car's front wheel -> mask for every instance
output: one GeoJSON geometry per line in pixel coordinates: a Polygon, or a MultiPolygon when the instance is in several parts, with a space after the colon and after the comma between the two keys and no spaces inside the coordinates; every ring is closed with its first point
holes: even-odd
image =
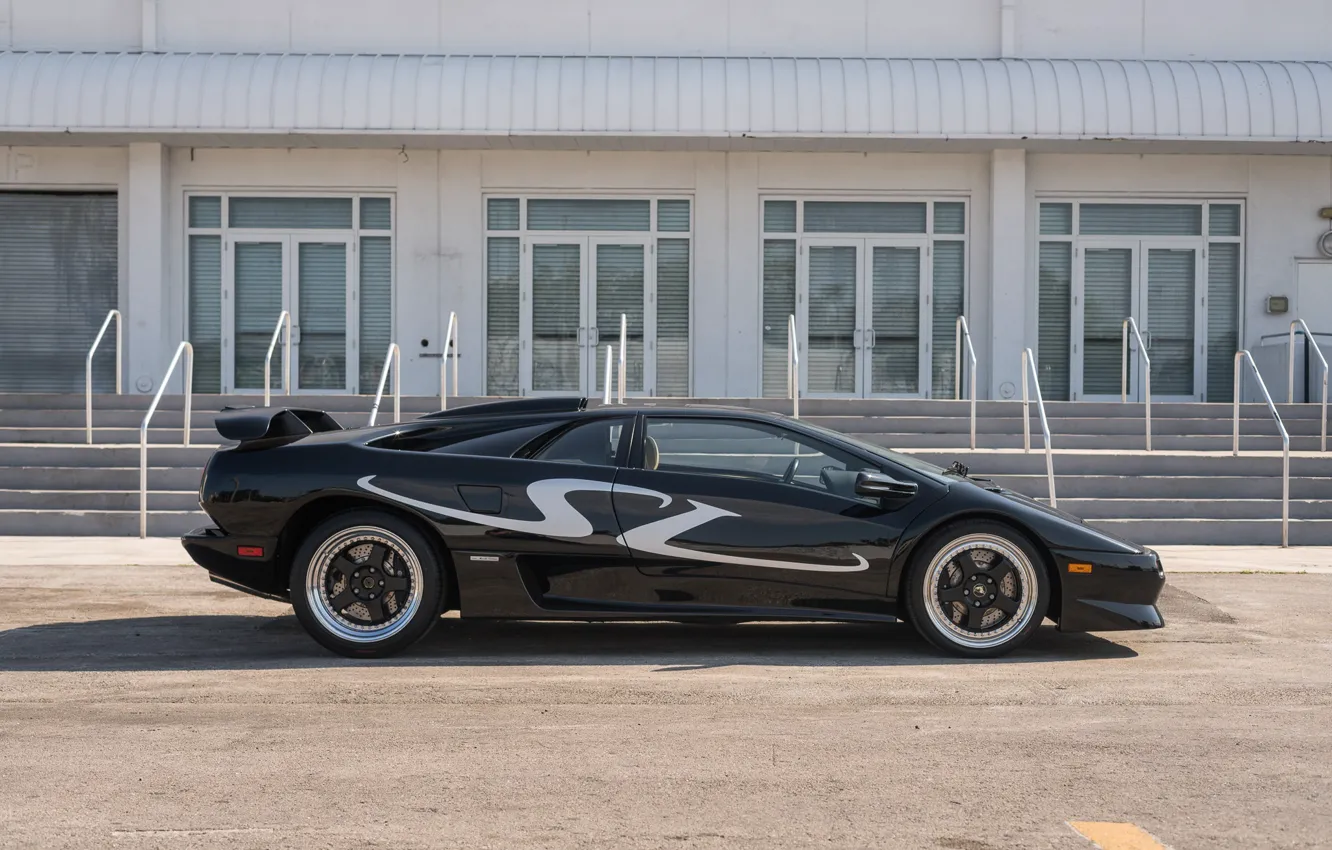
{"type": "Polygon", "coordinates": [[[948,652],[969,657],[993,657],[1009,653],[1030,639],[1045,617],[1050,597],[1050,580],[1040,555],[1028,538],[1005,524],[984,520],[956,522],[930,535],[917,550],[908,579],[907,608],[914,625],[926,639],[948,652]]]}
{"type": "Polygon", "coordinates": [[[424,636],[437,621],[442,609],[443,580],[441,560],[430,542],[414,525],[391,513],[373,510],[352,510],[332,516],[308,535],[293,561],[290,579],[291,597],[297,618],[314,639],[332,651],[350,657],[382,657],[401,651],[424,636]]]}

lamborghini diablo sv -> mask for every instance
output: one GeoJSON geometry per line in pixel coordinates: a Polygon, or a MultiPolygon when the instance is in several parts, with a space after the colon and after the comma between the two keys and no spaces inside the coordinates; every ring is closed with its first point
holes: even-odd
{"type": "Polygon", "coordinates": [[[199,502],[216,525],[186,534],[182,544],[215,582],[289,603],[314,639],[336,653],[370,658],[399,652],[425,635],[444,612],[456,609],[462,618],[714,621],[794,620],[909,621],[926,639],[950,653],[974,657],[1001,656],[1026,642],[1048,616],[1064,632],[1162,627],[1157,601],[1165,577],[1157,553],[1089,527],[1078,519],[953,467],[946,469],[798,420],[754,410],[690,406],[589,406],[582,398],[531,398],[475,404],[388,426],[346,430],[320,411],[272,408],[225,411],[216,422],[221,436],[238,444],[215,452],[202,477],[199,502]]]}

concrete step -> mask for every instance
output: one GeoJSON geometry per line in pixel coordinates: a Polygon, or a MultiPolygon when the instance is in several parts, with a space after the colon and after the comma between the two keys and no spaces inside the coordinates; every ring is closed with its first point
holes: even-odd
{"type": "MultiPolygon", "coordinates": [[[[139,490],[139,467],[0,466],[0,489],[16,490],[33,489],[46,489],[72,491],[139,490]]],[[[198,490],[201,478],[201,467],[175,467],[169,468],[149,467],[148,478],[150,490],[198,490]]]]}
{"type": "MultiPolygon", "coordinates": [[[[1070,498],[1059,494],[1059,509],[1093,522],[1103,519],[1197,519],[1220,520],[1269,519],[1280,516],[1280,499],[1236,498],[1232,499],[1216,498],[1206,500],[1158,498],[1070,498]]],[[[1316,520],[1332,518],[1332,500],[1291,499],[1290,514],[1292,518],[1316,520]]]]}
{"type": "MultiPolygon", "coordinates": [[[[1279,514],[1275,519],[1223,520],[1177,520],[1143,519],[1099,520],[1089,525],[1149,546],[1168,545],[1279,545],[1281,541],[1281,524],[1279,514]]],[[[1332,546],[1332,519],[1314,520],[1291,520],[1289,527],[1290,546],[1332,546]]],[[[1168,573],[1171,567],[1168,560],[1164,565],[1168,573]]]]}
{"type": "MultiPolygon", "coordinates": [[[[968,417],[892,416],[805,416],[806,421],[841,432],[858,435],[895,433],[916,434],[970,434],[970,421],[968,417]]],[[[1057,441],[1068,435],[1118,435],[1134,437],[1141,443],[1146,432],[1143,419],[1104,417],[1063,417],[1049,419],[1049,426],[1057,441]]],[[[1234,431],[1232,419],[1180,418],[1153,418],[1153,438],[1168,436],[1231,436],[1234,431]]],[[[1023,434],[1021,416],[978,416],[976,426],[977,435],[1023,434]]],[[[1259,418],[1240,418],[1240,434],[1275,435],[1278,433],[1270,415],[1259,418]]],[[[1292,419],[1285,423],[1291,436],[1319,436],[1321,423],[1316,419],[1292,419]]],[[[1039,418],[1033,417],[1031,421],[1032,434],[1040,433],[1039,418]]]]}
{"type": "MultiPolygon", "coordinates": [[[[139,507],[139,494],[137,490],[108,490],[104,491],[84,490],[13,489],[0,491],[0,510],[7,509],[87,511],[137,511],[139,507]]],[[[148,495],[148,506],[150,511],[193,511],[198,509],[198,490],[181,491],[150,491],[148,495]]]]}
{"type": "MultiPolygon", "coordinates": [[[[1052,462],[1057,475],[1179,476],[1281,477],[1282,460],[1279,452],[1245,453],[1235,457],[1228,452],[1188,453],[1125,451],[1056,451],[1052,462]]],[[[912,450],[907,454],[944,467],[957,460],[968,466],[973,474],[982,476],[1044,474],[1046,470],[1045,453],[1035,447],[1030,453],[1020,451],[912,450]]],[[[1292,477],[1329,479],[1323,485],[1332,488],[1332,453],[1303,453],[1292,456],[1290,462],[1292,477]]]]}
{"type": "MultiPolygon", "coordinates": [[[[868,433],[853,435],[862,440],[897,450],[921,451],[966,448],[971,444],[969,434],[868,433]]],[[[1053,435],[1052,442],[1057,450],[1078,450],[1099,451],[1120,450],[1143,451],[1145,446],[1144,435],[1112,436],[1078,434],[1074,435],[1053,435]]],[[[1229,452],[1233,444],[1232,436],[1153,436],[1153,450],[1177,452],[1229,452]]],[[[1020,432],[1011,434],[977,434],[978,451],[989,449],[1022,449],[1024,436],[1020,432]]],[[[1278,436],[1240,435],[1241,451],[1281,451],[1281,441],[1278,436]]],[[[1319,437],[1299,436],[1291,438],[1291,451],[1316,452],[1320,449],[1319,437]]],[[[1043,450],[1043,437],[1037,432],[1032,435],[1032,450],[1043,450]]]]}
{"type": "MultiPolygon", "coordinates": [[[[0,449],[0,467],[66,467],[97,468],[138,466],[140,462],[139,445],[1,444],[0,449]]],[[[149,446],[148,463],[155,467],[181,467],[200,470],[219,446],[215,444],[192,446],[171,445],[149,446]]]]}
{"type": "MultiPolygon", "coordinates": [[[[87,432],[82,428],[0,427],[0,444],[18,443],[35,444],[72,444],[84,442],[87,432]]],[[[139,445],[140,436],[138,428],[96,428],[93,435],[95,444],[106,445],[139,445]]],[[[180,445],[183,437],[181,428],[155,428],[148,430],[149,445],[180,445]]],[[[196,445],[219,444],[223,442],[214,427],[201,428],[196,426],[191,429],[191,442],[196,445]]]]}
{"type": "MultiPolygon", "coordinates": [[[[136,536],[139,532],[139,511],[97,510],[81,511],[71,510],[0,509],[0,535],[53,536],[136,536]]],[[[195,528],[210,524],[207,516],[198,510],[192,511],[153,511],[148,514],[147,532],[151,536],[179,536],[195,528]]]]}
{"type": "MultiPolygon", "coordinates": [[[[1066,499],[1121,500],[1154,499],[1192,500],[1198,503],[1197,512],[1205,516],[1211,499],[1232,499],[1280,500],[1282,485],[1280,477],[1185,476],[1181,475],[1149,476],[1086,475],[1075,476],[1056,475],[1056,493],[1062,508],[1066,499]]],[[[1049,491],[1045,474],[1033,475],[988,475],[998,485],[1044,501],[1049,491]]],[[[1291,478],[1290,495],[1292,499],[1321,500],[1332,499],[1332,483],[1325,479],[1291,478]]]]}

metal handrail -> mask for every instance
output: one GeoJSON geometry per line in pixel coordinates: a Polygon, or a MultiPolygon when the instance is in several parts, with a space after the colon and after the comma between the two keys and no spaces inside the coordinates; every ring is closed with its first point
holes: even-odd
{"type": "Polygon", "coordinates": [[[627,338],[627,315],[622,313],[621,317],[620,338],[620,345],[618,353],[618,403],[623,405],[625,401],[626,389],[626,360],[627,338]]]}
{"type": "Polygon", "coordinates": [[[788,397],[792,402],[793,418],[799,419],[799,366],[798,343],[795,317],[792,313],[789,317],[788,326],[788,397]]]}
{"type": "Polygon", "coordinates": [[[86,435],[87,443],[91,445],[93,441],[92,390],[92,366],[94,356],[112,320],[116,322],[116,348],[115,391],[117,395],[122,394],[122,314],[117,308],[109,311],[87,355],[85,371],[85,395],[86,435]]]}
{"type": "Polygon", "coordinates": [[[1282,420],[1251,355],[1248,350],[1241,350],[1235,354],[1233,397],[1233,456],[1240,456],[1239,414],[1242,371],[1241,363],[1247,359],[1268,407],[1276,423],[1282,439],[1283,447],[1282,526],[1282,548],[1287,548],[1289,544],[1289,466],[1290,436],[1282,420]]]}
{"type": "Polygon", "coordinates": [[[1297,325],[1303,329],[1306,347],[1311,345],[1322,366],[1320,430],[1320,451],[1327,452],[1327,440],[1329,365],[1307,324],[1301,319],[1296,319],[1290,323],[1288,353],[1288,403],[1293,403],[1294,387],[1294,348],[1295,330],[1297,325]]]}
{"type": "Polygon", "coordinates": [[[604,392],[603,401],[603,405],[611,405],[612,361],[614,351],[614,346],[608,343],[605,348],[606,352],[606,356],[603,381],[604,392]]]}
{"type": "Polygon", "coordinates": [[[286,335],[283,351],[283,386],[285,395],[291,396],[291,344],[292,330],[291,317],[289,311],[283,310],[280,315],[270,341],[265,360],[264,377],[264,407],[270,406],[271,359],[285,327],[286,335]]]}
{"type": "Polygon", "coordinates": [[[187,354],[184,378],[184,424],[182,445],[188,447],[190,443],[192,412],[192,381],[194,358],[192,345],[187,341],[182,341],[177,348],[164,377],[140,425],[140,538],[146,538],[147,519],[148,468],[147,461],[149,424],[159,404],[166,387],[183,353],[187,354]]]}
{"type": "Polygon", "coordinates": [[[1130,328],[1137,340],[1139,353],[1144,365],[1143,372],[1143,380],[1145,404],[1146,449],[1152,452],[1151,388],[1151,363],[1144,341],[1134,318],[1130,316],[1124,319],[1122,333],[1121,371],[1121,403],[1127,402],[1129,333],[1130,328]]]}
{"type": "Polygon", "coordinates": [[[370,412],[368,426],[375,426],[377,415],[383,396],[390,369],[392,367],[393,381],[394,423],[401,421],[400,390],[400,373],[401,369],[400,360],[401,355],[399,346],[395,343],[390,343],[381,375],[376,396],[370,412]]]}
{"type": "Polygon", "coordinates": [[[458,368],[457,345],[458,321],[456,312],[450,312],[440,369],[440,384],[441,388],[440,401],[440,410],[446,410],[448,391],[447,368],[451,352],[453,357],[453,393],[457,398],[458,390],[458,368]]]}
{"type": "Polygon", "coordinates": [[[1025,348],[1022,353],[1022,374],[1024,442],[1024,450],[1030,453],[1030,423],[1029,419],[1028,372],[1035,387],[1036,399],[1044,437],[1050,506],[1057,509],[1057,503],[1053,465],[1051,435],[1035,366],[1035,358],[1030,348],[1025,348]]]}
{"type": "Polygon", "coordinates": [[[955,343],[954,400],[961,400],[960,390],[962,367],[961,355],[962,343],[964,338],[970,365],[969,374],[970,394],[970,449],[975,450],[977,446],[976,435],[976,416],[977,404],[976,381],[977,359],[972,342],[968,324],[965,316],[959,315],[955,324],[955,343]]]}

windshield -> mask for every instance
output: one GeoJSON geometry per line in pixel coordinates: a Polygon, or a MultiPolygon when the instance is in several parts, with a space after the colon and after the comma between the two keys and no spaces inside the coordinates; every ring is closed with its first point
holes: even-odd
{"type": "Polygon", "coordinates": [[[801,426],[850,444],[870,454],[915,471],[943,477],[946,470],[932,463],[859,439],[847,434],[803,421],[800,421],[801,426]]]}

